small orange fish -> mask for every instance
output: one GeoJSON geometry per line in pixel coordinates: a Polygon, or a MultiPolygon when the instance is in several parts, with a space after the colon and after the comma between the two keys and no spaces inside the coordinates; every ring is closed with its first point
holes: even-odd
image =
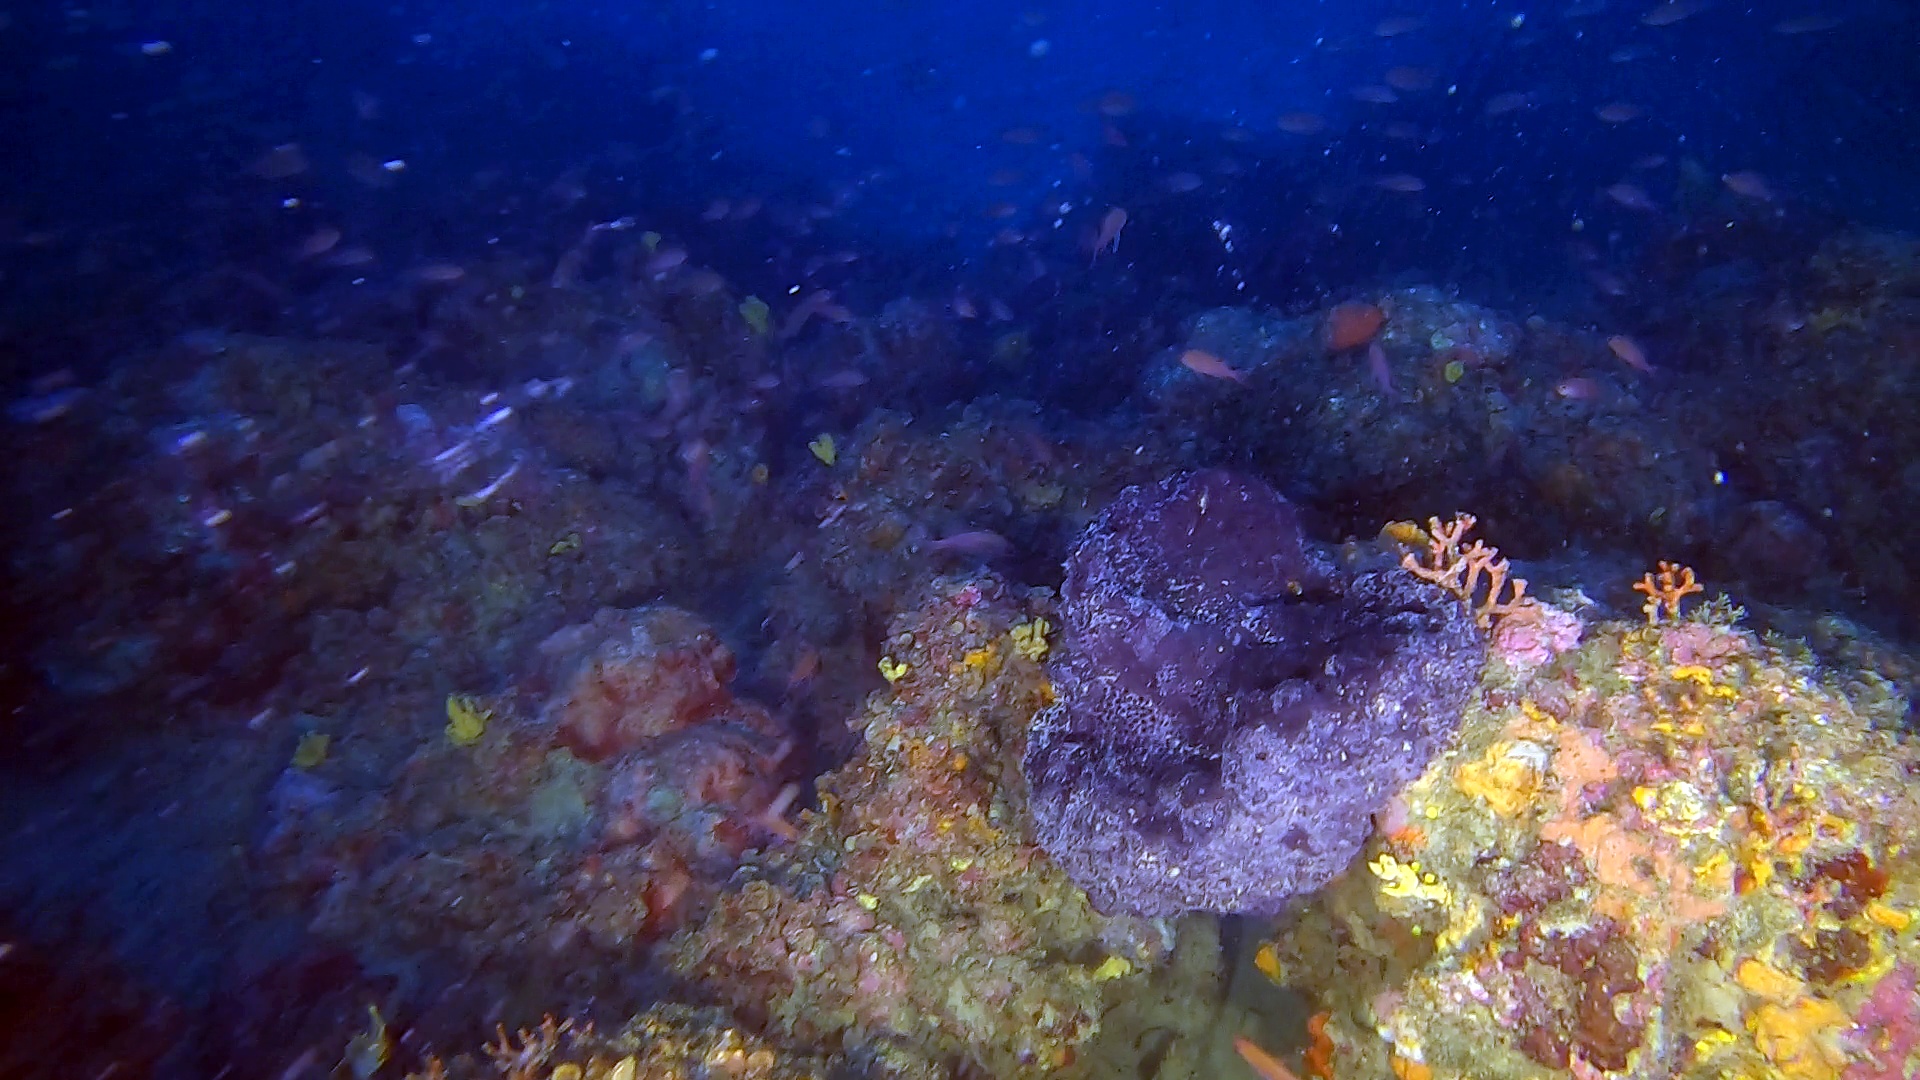
{"type": "Polygon", "coordinates": [[[1200,176],[1194,173],[1182,171],[1171,174],[1163,179],[1162,186],[1171,194],[1182,194],[1194,191],[1203,186],[1204,182],[1200,176]]]}
{"type": "Polygon", "coordinates": [[[853,322],[854,317],[851,311],[843,306],[833,302],[833,294],[827,290],[817,290],[801,301],[791,312],[777,335],[782,341],[797,335],[811,317],[818,316],[825,320],[845,324],[853,322]]]}
{"type": "Polygon", "coordinates": [[[1648,11],[1640,20],[1642,24],[1655,27],[1671,25],[1694,15],[1710,6],[1710,0],[1670,0],[1648,11]]]}
{"type": "Polygon", "coordinates": [[[928,543],[924,548],[931,553],[981,559],[992,559],[1004,557],[1013,551],[1012,543],[999,534],[988,530],[970,530],[953,534],[928,543]]]}
{"type": "Polygon", "coordinates": [[[411,272],[411,276],[417,281],[423,283],[451,283],[461,280],[465,275],[464,268],[456,264],[444,262],[432,262],[415,267],[411,272]]]}
{"type": "Polygon", "coordinates": [[[1659,207],[1642,187],[1621,181],[1605,189],[1605,194],[1615,202],[1626,208],[1638,211],[1654,213],[1659,212],[1659,207]]]}
{"type": "Polygon", "coordinates": [[[1607,343],[1610,350],[1627,366],[1642,373],[1651,374],[1655,370],[1648,361],[1643,349],[1632,339],[1623,335],[1615,335],[1608,338],[1607,343]]]}
{"type": "Polygon", "coordinates": [[[851,390],[867,384],[870,380],[864,372],[854,368],[846,368],[829,372],[816,379],[815,385],[825,389],[840,390],[851,390]]]}
{"type": "Polygon", "coordinates": [[[1186,349],[1181,356],[1181,364],[1200,375],[1232,381],[1245,386],[1246,380],[1244,374],[1232,368],[1216,355],[1202,349],[1186,349]]]}
{"type": "Polygon", "coordinates": [[[1775,197],[1773,190],[1764,177],[1757,172],[1743,171],[1723,174],[1721,178],[1723,184],[1736,195],[1761,202],[1772,202],[1775,197]]]}
{"type": "Polygon", "coordinates": [[[1392,398],[1397,398],[1398,392],[1392,380],[1387,356],[1377,340],[1368,345],[1368,361],[1370,374],[1383,393],[1392,398]]]}
{"type": "Polygon", "coordinates": [[[1390,69],[1384,74],[1383,81],[1386,85],[1394,89],[1407,92],[1420,92],[1431,88],[1436,80],[1436,75],[1431,69],[1409,66],[1397,66],[1390,69]]]}
{"type": "Polygon", "coordinates": [[[1301,111],[1283,113],[1277,120],[1277,127],[1284,132],[1297,135],[1308,135],[1318,133],[1326,129],[1326,121],[1314,113],[1301,111]]]}
{"type": "Polygon", "coordinates": [[[1578,401],[1591,401],[1597,399],[1601,392],[1599,384],[1589,378],[1578,376],[1573,376],[1560,380],[1554,387],[1556,394],[1561,397],[1578,401]]]}
{"type": "Polygon", "coordinates": [[[649,278],[657,280],[672,272],[687,261],[688,253],[685,249],[675,246],[660,247],[646,258],[642,265],[642,270],[649,278]]]}
{"type": "Polygon", "coordinates": [[[309,166],[309,161],[298,143],[286,143],[275,147],[256,158],[248,167],[248,171],[261,178],[272,180],[284,179],[306,172],[309,166]]]}
{"type": "Polygon", "coordinates": [[[330,226],[323,226],[318,228],[304,240],[296,250],[295,258],[300,259],[313,258],[324,254],[334,249],[342,237],[341,230],[330,226]]]}
{"type": "Polygon", "coordinates": [[[1097,262],[1099,254],[1110,249],[1116,254],[1120,235],[1128,221],[1128,214],[1123,208],[1115,207],[1109,210],[1103,218],[1093,246],[1093,261],[1097,262]]]}
{"type": "Polygon", "coordinates": [[[1373,182],[1373,186],[1384,191],[1405,194],[1412,194],[1425,191],[1426,183],[1418,177],[1408,174],[1393,174],[1376,178],[1373,182]]]}
{"type": "Polygon", "coordinates": [[[1484,117],[1491,118],[1522,110],[1536,108],[1537,102],[1533,92],[1515,92],[1497,93],[1483,104],[1482,113],[1484,117]]]}
{"type": "Polygon", "coordinates": [[[1295,1074],[1276,1058],[1242,1034],[1234,1037],[1233,1044],[1236,1050],[1258,1076],[1266,1080],[1298,1080],[1295,1074]]]}
{"type": "Polygon", "coordinates": [[[1787,19],[1775,23],[1772,28],[1773,32],[1784,35],[1797,35],[1822,32],[1836,28],[1844,22],[1842,18],[1827,14],[1815,14],[1796,18],[1787,19]]]}
{"type": "Polygon", "coordinates": [[[1586,277],[1595,290],[1604,295],[1616,297],[1627,296],[1629,289],[1626,282],[1617,275],[1607,270],[1593,268],[1586,271],[1586,277]]]}
{"type": "Polygon", "coordinates": [[[807,685],[820,671],[820,661],[818,652],[809,644],[803,643],[797,651],[787,679],[787,689],[791,691],[807,685]]]}
{"type": "Polygon", "coordinates": [[[329,267],[344,268],[358,267],[370,264],[376,261],[375,253],[367,247],[357,245],[344,248],[337,248],[321,258],[321,264],[329,267]]]}

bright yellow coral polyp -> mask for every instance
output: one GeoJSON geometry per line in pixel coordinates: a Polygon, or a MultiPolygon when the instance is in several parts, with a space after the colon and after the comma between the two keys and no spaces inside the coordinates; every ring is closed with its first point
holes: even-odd
{"type": "Polygon", "coordinates": [[[446,701],[446,712],[448,719],[445,731],[448,742],[457,747],[467,747],[476,744],[484,734],[493,712],[471,697],[456,694],[449,695],[446,701]]]}
{"type": "Polygon", "coordinates": [[[1504,817],[1516,817],[1536,804],[1541,791],[1542,775],[1532,756],[1520,751],[1520,744],[1505,742],[1492,745],[1480,760],[1466,763],[1455,769],[1455,783],[1463,794],[1483,799],[1497,813],[1504,817]]]}
{"type": "Polygon", "coordinates": [[[1743,988],[1754,994],[1783,1004],[1795,1000],[1805,992],[1805,985],[1802,981],[1757,959],[1747,959],[1740,963],[1735,972],[1735,979],[1743,988]]]}
{"type": "Polygon", "coordinates": [[[1029,660],[1037,661],[1045,656],[1050,648],[1045,635],[1052,629],[1047,619],[1037,617],[1027,621],[1018,623],[1011,627],[1009,632],[1015,652],[1029,660]]]}
{"type": "Polygon", "coordinates": [[[1420,899],[1430,903],[1443,905],[1449,902],[1451,894],[1446,885],[1431,873],[1422,874],[1418,863],[1402,863],[1392,854],[1383,852],[1368,864],[1370,870],[1382,881],[1381,892],[1388,897],[1420,899]]]}
{"type": "Polygon", "coordinates": [[[1695,665],[1686,665],[1673,668],[1672,675],[1677,681],[1692,681],[1702,690],[1711,696],[1737,701],[1738,693],[1733,687],[1715,684],[1711,670],[1705,666],[1695,665]]]}
{"type": "Polygon", "coordinates": [[[1790,1080],[1834,1080],[1849,1060],[1840,1040],[1852,1025],[1848,1014],[1835,1003],[1819,999],[1803,999],[1790,1006],[1765,1004],[1748,1016],[1748,1026],[1754,1038],[1756,1048],[1790,1080]]]}

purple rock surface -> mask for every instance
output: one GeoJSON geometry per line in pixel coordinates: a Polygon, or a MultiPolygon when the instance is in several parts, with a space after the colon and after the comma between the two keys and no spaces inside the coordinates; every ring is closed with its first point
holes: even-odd
{"type": "Polygon", "coordinates": [[[1398,571],[1347,573],[1308,549],[1292,506],[1259,481],[1212,469],[1126,490],[1090,525],[1069,556],[1063,588],[1064,640],[1053,672],[1059,702],[1036,719],[1023,760],[1037,839],[1104,913],[1166,916],[1192,910],[1273,915],[1295,894],[1319,888],[1344,870],[1361,848],[1373,813],[1419,774],[1451,737],[1485,659],[1485,641],[1457,600],[1398,571]]]}

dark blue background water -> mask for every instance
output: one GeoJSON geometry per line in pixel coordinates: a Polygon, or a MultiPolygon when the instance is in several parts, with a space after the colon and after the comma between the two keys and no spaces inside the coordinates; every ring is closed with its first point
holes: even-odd
{"type": "Polygon", "coordinates": [[[756,227],[688,238],[696,258],[742,279],[778,245],[858,249],[897,286],[940,274],[979,275],[1005,293],[1034,267],[989,245],[1009,227],[1044,260],[1076,258],[1088,222],[1060,208],[1129,208],[1128,249],[1225,300],[1241,287],[1271,301],[1385,270],[1496,286],[1562,272],[1572,238],[1612,251],[1632,245],[1656,223],[1602,194],[1628,178],[1671,212],[1685,179],[1755,170],[1803,217],[1827,212],[1900,228],[1920,219],[1912,194],[1916,37],[1912,6],[1894,3],[1712,5],[1667,26],[1644,25],[1645,3],[1545,5],[981,4],[292,5],[281,11],[218,3],[14,9],[1,36],[5,223],[14,241],[57,247],[90,238],[93,281],[30,261],[9,275],[16,299],[40,289],[84,304],[109,268],[165,266],[169,258],[275,256],[310,223],[277,205],[296,195],[380,250],[383,260],[470,258],[517,229],[542,230],[537,199],[510,206],[479,189],[537,192],[563,176],[585,184],[595,208],[664,231],[690,223],[718,196],[787,202],[756,227]],[[269,147],[297,141],[313,163],[307,175],[263,184],[243,170],[269,147]],[[1353,99],[1395,66],[1424,69],[1434,84],[1383,105],[1353,99]],[[374,190],[346,175],[355,155],[363,162],[406,161],[391,186],[374,190]],[[1326,131],[1306,136],[1276,130],[1275,117],[1298,110],[1324,119],[1326,131]],[[1416,197],[1377,190],[1377,178],[1406,174],[1425,182],[1416,197]],[[1622,101],[1645,115],[1609,126],[1593,110],[1622,101]],[[1498,94],[1526,94],[1524,107],[1491,117],[1484,110],[1498,94]],[[1381,37],[1381,20],[1411,18],[1419,27],[1381,37]],[[1169,176],[1197,177],[1194,191],[1169,193],[1169,176]],[[1230,255],[1216,240],[1223,223],[1238,242],[1230,255]],[[1653,154],[1667,162],[1636,173],[1634,163],[1653,154]]]}

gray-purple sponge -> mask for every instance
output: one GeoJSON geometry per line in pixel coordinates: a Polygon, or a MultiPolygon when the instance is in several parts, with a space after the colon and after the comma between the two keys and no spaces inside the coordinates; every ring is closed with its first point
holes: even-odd
{"type": "Polygon", "coordinates": [[[1485,641],[1456,599],[1399,571],[1348,574],[1309,550],[1291,505],[1259,481],[1212,469],[1126,490],[1090,525],[1069,556],[1063,588],[1063,643],[1053,671],[1058,703],[1037,717],[1023,758],[1037,840],[1104,913],[1164,916],[1192,910],[1273,915],[1290,896],[1325,885],[1349,865],[1368,833],[1371,815],[1418,775],[1449,740],[1485,660],[1485,641]]]}

